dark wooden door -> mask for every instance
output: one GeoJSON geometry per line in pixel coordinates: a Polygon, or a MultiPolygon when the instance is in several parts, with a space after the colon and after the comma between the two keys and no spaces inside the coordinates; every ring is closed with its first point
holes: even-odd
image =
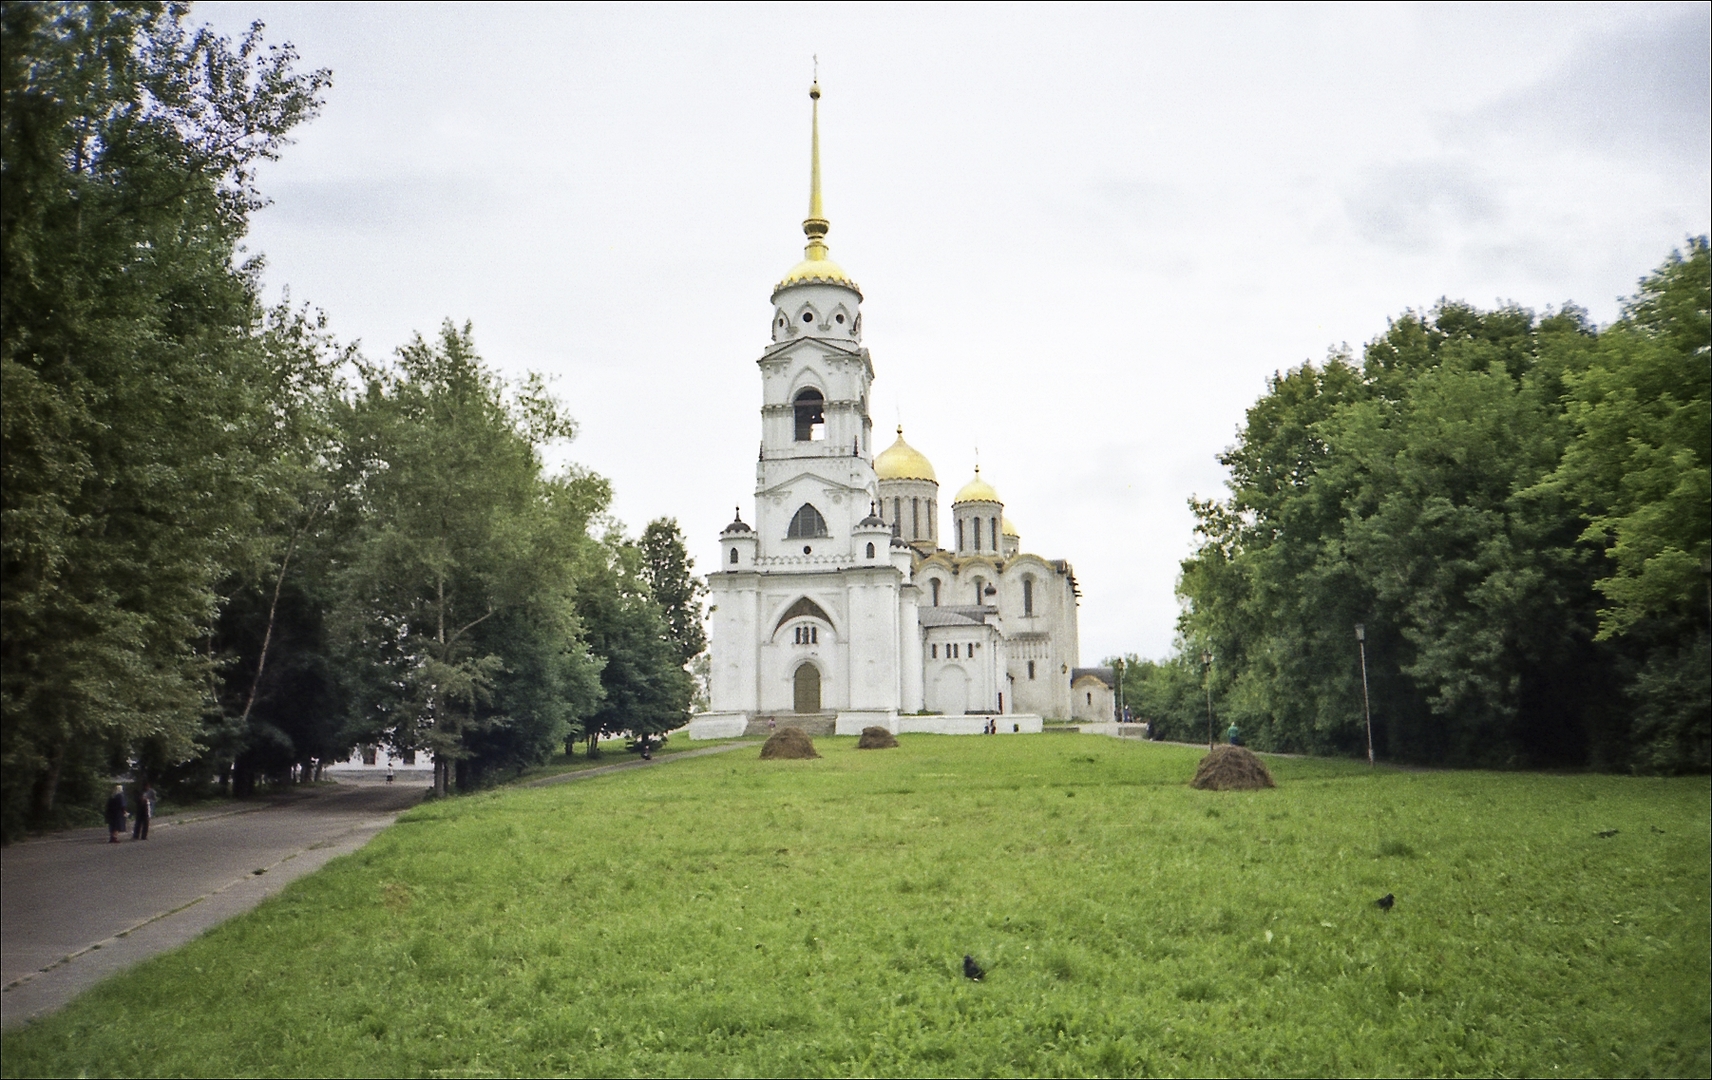
{"type": "Polygon", "coordinates": [[[821,684],[818,669],[811,664],[805,663],[796,672],[794,682],[794,711],[798,713],[818,713],[821,709],[821,684]]]}

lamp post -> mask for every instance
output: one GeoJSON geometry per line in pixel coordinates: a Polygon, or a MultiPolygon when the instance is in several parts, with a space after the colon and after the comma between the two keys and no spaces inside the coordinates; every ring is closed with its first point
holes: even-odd
{"type": "Polygon", "coordinates": [[[1210,695],[1210,667],[1213,657],[1209,651],[1203,651],[1201,658],[1203,666],[1203,679],[1206,693],[1208,724],[1208,739],[1209,753],[1214,747],[1214,739],[1213,716],[1210,695]]]}
{"type": "Polygon", "coordinates": [[[1375,763],[1372,736],[1371,718],[1367,671],[1365,661],[1365,627],[1363,623],[1357,623],[1354,628],[1360,654],[1363,689],[1364,715],[1367,741],[1367,755],[1371,768],[1375,763]]]}
{"type": "Polygon", "coordinates": [[[1121,656],[1114,661],[1116,673],[1117,691],[1117,714],[1116,718],[1120,723],[1125,718],[1124,701],[1124,661],[1121,656]]]}

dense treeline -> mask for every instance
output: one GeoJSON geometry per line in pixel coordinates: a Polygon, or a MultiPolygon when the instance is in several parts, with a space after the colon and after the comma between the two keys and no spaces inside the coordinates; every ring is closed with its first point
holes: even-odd
{"type": "Polygon", "coordinates": [[[674,521],[660,520],[633,542],[607,516],[609,485],[577,468],[550,475],[541,451],[575,427],[537,378],[508,386],[477,355],[468,326],[410,342],[384,363],[338,346],[309,312],[260,304],[260,260],[241,258],[249,214],[262,205],[254,168],[279,154],[291,129],[317,113],[330,74],[297,72],[291,47],[264,45],[259,24],[238,44],[186,25],[186,6],[155,3],[43,5],[3,5],[4,112],[0,120],[0,410],[3,414],[3,590],[0,594],[0,809],[6,838],[93,804],[109,777],[141,769],[162,780],[252,788],[375,743],[432,755],[439,789],[475,786],[588,736],[668,730],[685,719],[693,686],[684,664],[701,651],[699,589],[674,521]]]}
{"type": "Polygon", "coordinates": [[[1131,705],[1178,737],[1205,738],[1208,684],[1219,731],[1234,721],[1258,747],[1331,753],[1365,753],[1361,674],[1354,625],[1364,623],[1375,743],[1380,755],[1406,761],[1464,764],[1589,765],[1606,769],[1705,770],[1712,750],[1712,544],[1712,329],[1707,240],[1697,237],[1647,279],[1614,325],[1598,330],[1574,307],[1540,317],[1515,306],[1486,312],[1451,302],[1399,318],[1356,359],[1341,353],[1275,376],[1222,461],[1230,470],[1228,499],[1193,502],[1200,547],[1183,565],[1179,654],[1159,665],[1131,658],[1124,686],[1131,705]]]}

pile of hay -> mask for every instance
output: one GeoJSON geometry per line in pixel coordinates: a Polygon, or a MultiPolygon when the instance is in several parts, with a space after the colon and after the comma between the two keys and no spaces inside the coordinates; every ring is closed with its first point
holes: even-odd
{"type": "Polygon", "coordinates": [[[1276,787],[1275,783],[1263,761],[1251,751],[1242,746],[1217,746],[1202,759],[1190,784],[1192,788],[1203,790],[1253,790],[1276,787]]]}
{"type": "Polygon", "coordinates": [[[874,749],[893,748],[899,745],[895,737],[886,728],[878,726],[864,727],[857,746],[858,749],[874,749]]]}
{"type": "Polygon", "coordinates": [[[812,739],[799,728],[786,727],[778,730],[768,738],[761,749],[760,756],[761,760],[792,759],[813,759],[821,757],[814,748],[812,739]]]}

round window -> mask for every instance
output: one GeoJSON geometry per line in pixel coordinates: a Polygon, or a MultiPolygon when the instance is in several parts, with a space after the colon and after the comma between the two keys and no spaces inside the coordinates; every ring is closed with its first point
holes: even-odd
{"type": "Polygon", "coordinates": [[[801,319],[806,323],[811,323],[813,320],[813,316],[811,312],[804,312],[801,319]]]}
{"type": "Polygon", "coordinates": [[[837,323],[842,324],[845,322],[845,316],[841,313],[835,316],[835,318],[837,323]]]}

